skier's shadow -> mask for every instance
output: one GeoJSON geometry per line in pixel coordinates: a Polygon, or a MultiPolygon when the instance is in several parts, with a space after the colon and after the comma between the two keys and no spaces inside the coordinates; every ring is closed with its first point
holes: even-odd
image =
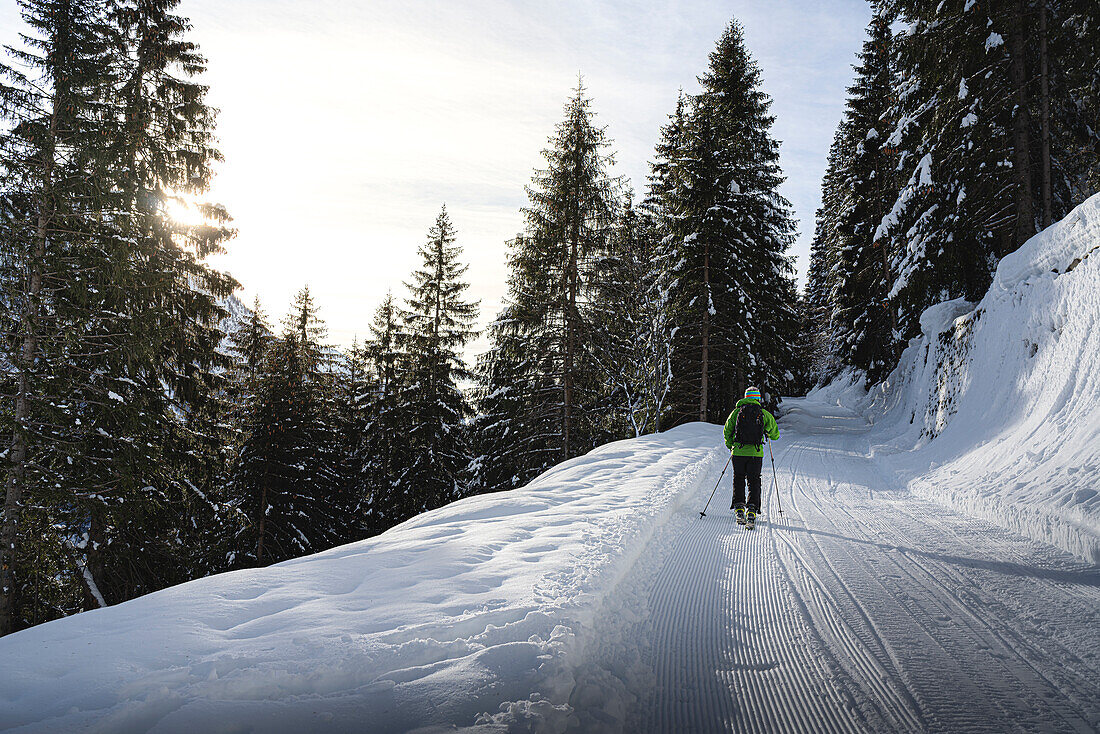
{"type": "Polygon", "coordinates": [[[913,555],[962,566],[1003,574],[1051,581],[1081,586],[1100,587],[1100,566],[1087,566],[1082,563],[1082,568],[1075,570],[1043,569],[1007,561],[992,560],[936,553],[905,546],[851,537],[823,530],[813,529],[803,526],[787,524],[774,524],[774,529],[808,533],[876,547],[886,551],[896,551],[906,555],[913,555]]]}

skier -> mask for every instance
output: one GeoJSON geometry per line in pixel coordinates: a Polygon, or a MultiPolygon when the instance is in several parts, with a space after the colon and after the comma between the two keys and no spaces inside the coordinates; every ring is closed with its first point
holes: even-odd
{"type": "Polygon", "coordinates": [[[737,522],[750,528],[754,527],[755,519],[760,507],[761,495],[761,475],[763,463],[763,443],[765,436],[773,441],[779,439],[779,430],[775,417],[761,406],[761,394],[759,388],[749,387],[727,420],[724,429],[725,443],[732,456],[731,461],[734,471],[734,488],[731,508],[736,511],[737,522]],[[746,480],[748,485],[748,502],[746,503],[746,480]]]}

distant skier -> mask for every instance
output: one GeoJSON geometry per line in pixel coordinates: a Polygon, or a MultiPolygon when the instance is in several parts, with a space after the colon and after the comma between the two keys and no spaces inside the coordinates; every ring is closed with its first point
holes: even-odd
{"type": "Polygon", "coordinates": [[[734,470],[734,488],[731,509],[735,510],[738,523],[753,527],[761,503],[761,479],[763,452],[763,443],[765,436],[773,441],[779,439],[779,430],[775,417],[761,406],[761,394],[759,388],[749,387],[727,420],[724,429],[725,443],[732,456],[731,462],[734,470]],[[746,504],[746,480],[748,485],[748,501],[746,504]]]}

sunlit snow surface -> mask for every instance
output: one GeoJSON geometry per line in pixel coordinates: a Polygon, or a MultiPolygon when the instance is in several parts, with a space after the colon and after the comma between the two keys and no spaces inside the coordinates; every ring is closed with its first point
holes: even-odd
{"type": "Polygon", "coordinates": [[[876,423],[871,450],[885,454],[920,446],[890,463],[912,479],[909,489],[1059,547],[1095,563],[1100,563],[1100,225],[1100,198],[1098,194],[1000,262],[991,290],[976,307],[960,299],[928,309],[921,321],[926,336],[913,342],[885,386],[868,395],[841,380],[813,394],[811,399],[847,405],[876,423]]]}
{"type": "Polygon", "coordinates": [[[720,453],[717,428],[695,424],[655,436],[611,444],[561,465],[518,491],[467,499],[418,517],[378,537],[264,569],[235,572],[190,582],[111,608],[84,613],[0,640],[0,729],[28,723],[27,731],[248,731],[247,723],[258,732],[401,731],[434,722],[473,723],[479,712],[497,712],[501,701],[522,701],[521,708],[541,707],[529,700],[532,690],[555,694],[572,685],[565,659],[577,651],[573,630],[590,626],[601,596],[631,564],[653,530],[691,494],[686,492],[720,453]]]}
{"type": "Polygon", "coordinates": [[[440,732],[833,731],[1094,731],[1100,728],[1100,568],[1096,567],[1097,484],[1100,473],[1100,203],[1097,197],[1003,262],[992,290],[978,308],[956,301],[930,310],[921,323],[931,335],[913,343],[887,387],[869,394],[843,381],[784,405],[774,484],[764,487],[765,515],[753,532],[738,527],[729,514],[729,473],[703,519],[699,515],[726,461],[719,426],[692,424],[655,436],[614,443],[566,463],[519,490],[463,500],[405,523],[376,538],[271,567],[198,580],[126,603],[68,618],[0,639],[0,730],[22,732],[440,732]]]}

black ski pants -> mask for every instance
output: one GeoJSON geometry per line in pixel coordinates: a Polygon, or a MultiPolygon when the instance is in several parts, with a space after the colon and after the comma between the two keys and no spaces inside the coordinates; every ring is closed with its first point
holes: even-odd
{"type": "Polygon", "coordinates": [[[743,506],[756,512],[760,510],[761,492],[761,477],[763,462],[762,457],[742,456],[735,455],[730,458],[733,469],[733,501],[731,507],[743,506]],[[748,486],[748,497],[746,503],[746,481],[748,486]]]}

